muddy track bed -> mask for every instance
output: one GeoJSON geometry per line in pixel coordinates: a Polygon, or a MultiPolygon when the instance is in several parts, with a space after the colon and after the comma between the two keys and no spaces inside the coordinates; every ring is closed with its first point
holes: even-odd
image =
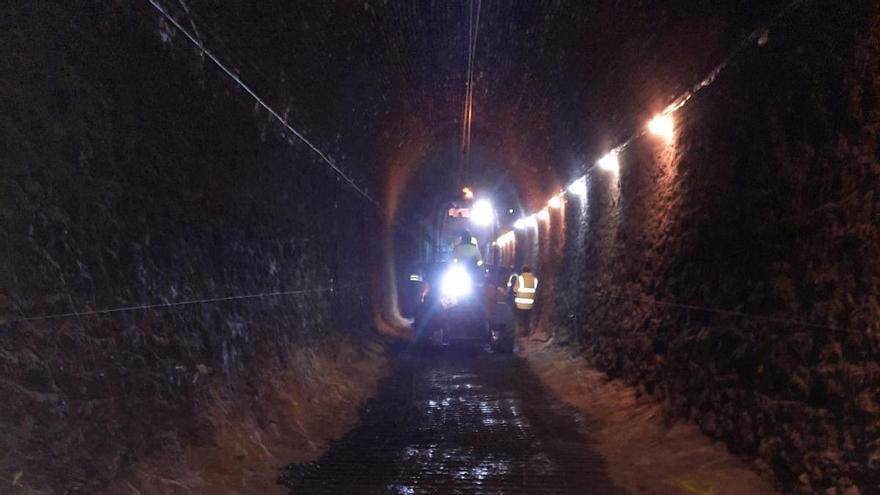
{"type": "Polygon", "coordinates": [[[402,352],[394,371],[362,413],[361,424],[331,446],[327,453],[315,463],[288,466],[280,482],[289,488],[291,494],[436,494],[459,493],[490,494],[595,494],[621,493],[607,477],[603,460],[589,444],[590,422],[580,413],[551,394],[537,379],[523,360],[512,355],[495,355],[475,349],[444,349],[428,352],[402,352]]]}

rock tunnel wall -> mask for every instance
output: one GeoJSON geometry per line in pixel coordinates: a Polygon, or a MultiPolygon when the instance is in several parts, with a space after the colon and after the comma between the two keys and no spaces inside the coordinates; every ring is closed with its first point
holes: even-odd
{"type": "Polygon", "coordinates": [[[875,296],[878,265],[875,192],[877,180],[876,17],[855,5],[826,19],[815,6],[794,17],[792,24],[771,32],[770,43],[747,54],[676,116],[678,129],[674,147],[644,137],[622,155],[620,179],[596,169],[590,173],[589,200],[583,209],[573,201],[566,207],[565,246],[547,246],[544,259],[558,264],[555,248],[568,260],[555,278],[557,311],[553,320],[559,334],[577,338],[585,345],[592,360],[608,372],[644,384],[647,390],[667,400],[681,413],[692,416],[709,433],[725,439],[736,451],[757,454],[778,469],[781,479],[791,482],[804,472],[820,487],[858,479],[863,485],[875,481],[872,467],[876,393],[875,350],[871,340],[877,313],[875,296]],[[665,301],[850,329],[845,331],[670,307],[665,301]]]}
{"type": "MultiPolygon", "coordinates": [[[[272,433],[296,444],[306,433],[282,430],[311,421],[308,400],[290,389],[298,378],[318,381],[331,370],[308,365],[321,360],[346,367],[366,360],[370,308],[367,229],[376,220],[364,202],[334,179],[303,145],[283,137],[281,129],[153,13],[112,2],[86,6],[21,1],[7,9],[2,21],[0,112],[0,199],[0,314],[5,321],[0,328],[0,483],[23,490],[96,492],[138,462],[162,452],[215,444],[222,419],[249,418],[254,430],[243,433],[244,442],[272,433]],[[282,414],[297,413],[299,418],[273,418],[272,399],[281,393],[282,414]],[[152,304],[161,306],[93,315],[90,311],[152,304]],[[23,321],[19,318],[59,314],[67,316],[23,321]],[[192,304],[188,301],[231,297],[227,300],[192,304]]],[[[343,414],[328,396],[358,396],[358,391],[335,390],[347,379],[379,379],[375,368],[354,370],[312,399],[327,414],[343,414]]],[[[271,459],[273,469],[295,459],[271,459]]],[[[229,456],[244,454],[229,446],[229,456]]]]}
{"type": "Polygon", "coordinates": [[[572,198],[566,206],[564,242],[544,248],[542,271],[555,274],[555,291],[543,293],[544,321],[555,329],[557,339],[582,344],[590,361],[612,376],[626,379],[669,404],[670,410],[696,421],[706,433],[725,441],[734,452],[758,456],[758,466],[773,470],[785,490],[859,486],[864,494],[880,490],[880,382],[877,292],[880,287],[880,142],[880,13],[874,2],[805,2],[803,8],[771,27],[767,46],[752,45],[731,62],[719,79],[676,113],[676,137],[670,146],[646,135],[621,154],[620,178],[596,168],[588,173],[589,198],[582,207],[572,198]],[[708,309],[690,309],[668,302],[708,309]],[[769,317],[736,316],[730,312],[769,317]]]}

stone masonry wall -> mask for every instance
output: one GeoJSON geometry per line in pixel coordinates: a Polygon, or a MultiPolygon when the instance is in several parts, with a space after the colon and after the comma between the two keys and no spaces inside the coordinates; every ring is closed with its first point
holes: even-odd
{"type": "Polygon", "coordinates": [[[276,125],[232,84],[141,5],[14,2],[0,19],[0,150],[0,320],[0,480],[1,486],[45,492],[98,491],[133,463],[171,448],[208,442],[213,426],[204,414],[218,393],[247,410],[257,411],[259,385],[292,369],[291,356],[304,349],[343,339],[365,339],[370,322],[365,233],[374,218],[366,204],[336,181],[302,144],[287,142],[276,125]],[[20,318],[142,305],[169,304],[162,308],[9,322],[20,318]],[[315,289],[323,291],[178,305],[191,300],[315,289]]]}
{"type": "Polygon", "coordinates": [[[668,146],[650,135],[640,139],[622,154],[620,178],[597,169],[589,172],[589,198],[583,208],[570,201],[566,210],[564,260],[556,275],[557,292],[541,295],[554,301],[557,340],[581,342],[590,361],[609,374],[637,384],[669,404],[670,410],[696,421],[706,433],[725,441],[732,451],[759,457],[758,466],[773,471],[783,490],[880,493],[880,302],[880,141],[880,12],[875,2],[827,2],[811,1],[770,27],[767,46],[752,45],[735,58],[719,79],[676,114],[676,139],[668,146]],[[671,306],[667,302],[768,317],[772,320],[671,306]]]}

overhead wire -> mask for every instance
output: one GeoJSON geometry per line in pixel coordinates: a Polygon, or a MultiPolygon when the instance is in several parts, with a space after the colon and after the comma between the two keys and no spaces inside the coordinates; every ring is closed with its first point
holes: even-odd
{"type": "Polygon", "coordinates": [[[247,67],[252,73],[248,75],[253,83],[253,78],[259,79],[262,84],[269,85],[270,78],[266,74],[264,70],[256,63],[252,57],[247,57],[243,55],[230,44],[220,31],[212,26],[209,20],[188,6],[184,0],[178,0],[193,29],[194,34],[206,46],[205,40],[209,41],[217,48],[216,51],[223,53],[226,60],[233,65],[233,70],[241,76],[239,68],[247,67]]]}
{"type": "MultiPolygon", "coordinates": [[[[305,145],[353,190],[386,215],[384,207],[335,164],[331,158],[308,139],[267,103],[234,71],[225,64],[211,51],[205,46],[202,40],[204,33],[212,31],[203,29],[200,33],[195,24],[196,14],[181,0],[180,3],[196,34],[191,33],[156,0],[149,0],[150,4],[173,26],[198,48],[201,54],[209,59],[285,128],[305,145]]],[[[214,303],[229,301],[308,294],[313,293],[333,292],[358,287],[363,284],[324,288],[263,292],[254,294],[243,294],[170,302],[142,304],[83,311],[74,310],[68,312],[11,318],[0,320],[0,325],[38,321],[90,316],[156,309],[165,309],[191,305],[214,303]]],[[[249,63],[257,74],[265,79],[265,75],[256,64],[249,63]]],[[[413,235],[408,230],[404,229],[408,234],[413,235]]]]}
{"type": "Polygon", "coordinates": [[[462,119],[461,152],[461,179],[465,186],[469,180],[469,174],[471,139],[473,112],[474,74],[477,40],[479,30],[481,7],[481,0],[470,0],[468,7],[468,59],[466,75],[466,92],[462,119]]]}
{"type": "Polygon", "coordinates": [[[594,291],[589,294],[596,297],[656,306],[668,307],[690,311],[695,311],[732,317],[736,317],[760,322],[781,324],[826,330],[843,333],[863,334],[866,332],[852,328],[816,323],[805,320],[773,316],[769,316],[732,310],[727,310],[713,307],[659,300],[645,297],[631,297],[614,295],[607,291],[594,291]]]}
{"type": "Polygon", "coordinates": [[[462,122],[460,142],[460,158],[459,169],[461,184],[464,187],[467,183],[465,176],[465,155],[467,132],[470,90],[470,71],[471,51],[470,53],[472,30],[472,6],[473,0],[468,3],[468,13],[469,17],[468,22],[468,47],[467,52],[468,56],[465,74],[465,96],[462,111],[462,122]]]}
{"type": "MultiPolygon", "coordinates": [[[[218,29],[213,28],[207,19],[184,3],[184,0],[179,0],[186,16],[195,30],[196,22],[200,25],[198,40],[204,48],[203,38],[221,46],[225,58],[231,59],[234,64],[240,67],[246,67],[252,71],[261,84],[267,87],[272,85],[270,78],[262,68],[254,62],[253,58],[240,53],[233,48],[218,29]]],[[[344,179],[347,185],[351,185],[384,215],[388,215],[387,211],[381,203],[373,198],[361,188],[356,186],[353,180],[347,177],[345,173],[330,159],[328,165],[344,179]]],[[[417,240],[422,238],[423,234],[410,227],[397,225],[399,229],[411,238],[417,240]]],[[[219,67],[228,75],[234,79],[237,77],[237,83],[244,82],[241,76],[227,64],[223,67],[219,67]]],[[[281,123],[299,139],[305,138],[295,130],[291,130],[285,122],[281,123]]],[[[280,112],[268,110],[274,119],[280,119],[280,112]]],[[[245,90],[250,96],[255,98],[256,91],[249,91],[245,90]]],[[[327,155],[318,151],[319,156],[326,161],[327,155]]],[[[163,15],[166,20],[170,14],[167,10],[163,15]]],[[[191,36],[187,36],[192,43],[194,41],[191,36]]],[[[219,65],[216,60],[211,59],[214,63],[219,65]]],[[[175,24],[180,31],[179,24],[175,24]]],[[[154,0],[149,0],[155,5],[154,0]]],[[[311,145],[307,140],[305,143],[311,145]]]]}
{"type": "Polygon", "coordinates": [[[9,319],[0,321],[0,325],[37,321],[90,316],[155,309],[166,309],[184,306],[253,299],[300,295],[312,293],[319,293],[334,292],[362,287],[367,284],[352,284],[343,286],[334,286],[310,289],[304,289],[284,291],[277,291],[238,295],[225,296],[170,302],[143,304],[84,311],[75,311],[9,319]]]}
{"type": "MultiPolygon", "coordinates": [[[[676,97],[664,110],[660,115],[668,115],[677,111],[690,101],[696,94],[716,82],[720,75],[741,53],[754,44],[762,45],[766,40],[770,26],[776,23],[802,6],[807,0],[792,0],[766,22],[752,30],[748,35],[742,38],[724,58],[710,70],[708,74],[676,97]]],[[[807,320],[754,314],[705,306],[658,300],[651,298],[639,298],[613,295],[606,291],[591,292],[592,296],[622,301],[674,308],[690,311],[696,311],[768,323],[784,324],[851,334],[865,334],[863,330],[811,322],[807,320]]],[[[647,134],[648,130],[642,125],[609,153],[620,154],[634,142],[647,134]]],[[[589,172],[598,166],[598,162],[594,160],[584,171],[584,175],[577,180],[583,180],[589,172]]]]}
{"type": "Polygon", "coordinates": [[[331,157],[320,149],[295,128],[280,114],[269,105],[234,72],[227,67],[213,52],[209,50],[163,7],[155,0],[149,0],[150,4],[208,58],[285,128],[308,147],[322,161],[350,187],[384,214],[386,210],[381,204],[371,196],[348,175],[338,167],[331,157]]]}
{"type": "Polygon", "coordinates": [[[472,138],[473,118],[473,109],[475,86],[475,72],[476,54],[477,40],[479,32],[481,8],[482,0],[476,0],[477,7],[476,8],[475,22],[473,28],[473,36],[471,44],[470,83],[470,96],[468,122],[467,135],[466,166],[466,171],[469,176],[470,170],[470,158],[472,138]]]}

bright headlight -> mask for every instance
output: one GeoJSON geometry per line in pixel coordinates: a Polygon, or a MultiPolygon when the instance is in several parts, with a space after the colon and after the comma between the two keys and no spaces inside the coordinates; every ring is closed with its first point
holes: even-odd
{"type": "Polygon", "coordinates": [[[489,226],[495,221],[495,213],[491,202],[485,199],[481,199],[474,204],[471,210],[471,220],[476,224],[480,226],[489,226]]]}
{"type": "Polygon", "coordinates": [[[441,282],[441,295],[445,297],[460,297],[468,295],[471,291],[472,287],[472,282],[471,277],[465,268],[461,266],[454,266],[449,268],[447,272],[443,275],[441,282]]]}

